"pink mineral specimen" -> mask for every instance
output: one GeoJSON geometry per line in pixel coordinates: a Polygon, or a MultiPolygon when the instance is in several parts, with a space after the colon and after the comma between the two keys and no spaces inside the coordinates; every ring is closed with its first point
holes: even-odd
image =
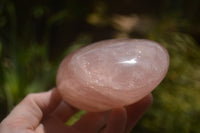
{"type": "Polygon", "coordinates": [[[57,75],[57,88],[60,93],[65,101],[74,106],[80,109],[93,112],[103,111],[108,110],[114,108],[125,106],[136,102],[144,97],[152,91],[162,80],[166,74],[168,69],[169,63],[169,56],[167,50],[161,46],[157,43],[149,40],[141,39],[111,39],[113,40],[108,40],[97,42],[82,48],[72,53],[65,58],[60,65],[57,75]]]}

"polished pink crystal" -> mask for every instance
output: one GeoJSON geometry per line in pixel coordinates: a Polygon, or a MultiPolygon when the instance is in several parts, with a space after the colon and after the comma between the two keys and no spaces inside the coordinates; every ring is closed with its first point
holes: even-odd
{"type": "Polygon", "coordinates": [[[152,91],[162,80],[167,72],[169,64],[169,58],[168,53],[165,48],[164,48],[157,43],[149,40],[141,39],[113,39],[98,42],[87,46],[80,49],[72,53],[65,58],[60,65],[57,75],[57,88],[64,99],[70,104],[80,109],[93,112],[103,111],[131,104],[136,102],[144,97],[152,91]]]}

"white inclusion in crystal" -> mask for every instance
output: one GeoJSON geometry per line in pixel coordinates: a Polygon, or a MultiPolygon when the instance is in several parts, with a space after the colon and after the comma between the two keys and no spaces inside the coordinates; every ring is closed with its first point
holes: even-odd
{"type": "Polygon", "coordinates": [[[118,63],[129,64],[133,64],[137,63],[136,58],[133,58],[133,59],[120,62],[118,63]]]}

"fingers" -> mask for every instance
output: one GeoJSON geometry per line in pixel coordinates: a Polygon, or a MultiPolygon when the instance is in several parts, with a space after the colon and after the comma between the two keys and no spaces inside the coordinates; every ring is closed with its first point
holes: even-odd
{"type": "MultiPolygon", "coordinates": [[[[77,129],[69,127],[70,126],[64,125],[66,124],[59,119],[53,116],[51,116],[49,117],[42,122],[44,126],[43,129],[43,131],[46,131],[43,133],[80,133],[77,129]]],[[[37,129],[36,131],[41,131],[41,129],[37,129]]]]}
{"type": "Polygon", "coordinates": [[[64,123],[72,116],[79,111],[79,110],[71,106],[67,103],[63,101],[60,103],[60,104],[52,114],[52,116],[56,117],[62,121],[64,123]]]}
{"type": "Polygon", "coordinates": [[[99,112],[95,113],[87,113],[83,116],[81,118],[73,127],[84,133],[94,133],[98,132],[99,129],[103,127],[106,123],[107,119],[109,113],[107,112],[99,112]]]}
{"type": "MultiPolygon", "coordinates": [[[[138,102],[129,106],[127,106],[125,110],[124,108],[113,109],[109,116],[106,127],[102,132],[103,133],[126,133],[130,132],[137,122],[142,116],[151,104],[152,104],[153,98],[151,94],[150,94],[138,102]]],[[[92,133],[96,132],[101,128],[102,128],[105,123],[108,116],[104,114],[100,113],[88,113],[79,120],[74,126],[75,128],[79,129],[79,131],[83,132],[92,133]]]]}
{"type": "Polygon", "coordinates": [[[35,133],[45,133],[45,129],[43,124],[41,124],[35,129],[35,133]]]}
{"type": "Polygon", "coordinates": [[[129,106],[128,105],[126,109],[127,111],[127,117],[128,119],[127,118],[126,132],[124,133],[129,133],[133,127],[134,127],[137,122],[143,115],[149,107],[152,104],[153,100],[152,94],[150,94],[148,95],[138,102],[133,104],[129,106]]]}
{"type": "MultiPolygon", "coordinates": [[[[44,126],[44,129],[45,133],[57,133],[55,132],[62,133],[67,133],[65,132],[74,133],[80,133],[79,131],[66,125],[65,124],[66,121],[74,114],[79,110],[74,108],[73,107],[66,103],[67,102],[62,101],[56,109],[51,114],[46,116],[43,120],[42,122],[44,126]]],[[[37,129],[39,130],[40,129],[41,131],[41,128],[37,129]]]]}
{"type": "Polygon", "coordinates": [[[125,130],[127,117],[126,110],[122,107],[123,108],[113,109],[109,117],[106,127],[103,131],[103,133],[124,133],[125,130]]]}
{"type": "Polygon", "coordinates": [[[60,96],[56,90],[57,89],[53,89],[47,92],[35,94],[30,94],[15,107],[11,113],[7,116],[2,123],[6,124],[4,125],[9,125],[13,128],[15,128],[34,129],[38,126],[40,122],[43,117],[43,113],[44,114],[48,113],[55,109],[60,102],[61,100],[60,96]]]}
{"type": "MultiPolygon", "coordinates": [[[[43,93],[33,94],[28,95],[23,101],[19,103],[7,117],[2,121],[1,126],[3,125],[4,128],[7,127],[7,129],[19,129],[19,128],[35,130],[40,123],[44,115],[49,114],[54,111],[51,115],[53,115],[55,119],[50,119],[53,121],[47,120],[49,121],[45,123],[45,127],[48,125],[55,124],[54,120],[59,119],[61,120],[59,125],[63,132],[67,130],[69,131],[69,127],[64,124],[65,121],[74,114],[77,110],[65,103],[61,102],[61,98],[55,88],[51,90],[43,93]],[[58,108],[55,110],[56,106],[58,108]]],[[[128,132],[134,127],[136,123],[141,117],[152,103],[152,95],[148,95],[140,101],[127,107],[126,110],[123,108],[114,109],[110,114],[109,119],[108,117],[109,113],[107,112],[92,113],[88,113],[81,118],[74,126],[70,128],[74,133],[79,131],[84,132],[91,133],[98,132],[100,128],[102,128],[107,122],[107,126],[103,132],[106,133],[121,133],[128,132]],[[108,118],[108,123],[107,121],[108,118]],[[76,127],[76,132],[75,130],[76,127]]],[[[39,132],[44,129],[44,128],[40,128],[39,132]]],[[[53,130],[49,130],[50,132],[53,130]]]]}

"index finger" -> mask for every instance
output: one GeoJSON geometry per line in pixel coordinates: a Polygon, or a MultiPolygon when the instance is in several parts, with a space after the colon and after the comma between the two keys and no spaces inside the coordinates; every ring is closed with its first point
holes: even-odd
{"type": "Polygon", "coordinates": [[[127,118],[126,133],[130,132],[133,127],[135,126],[139,119],[143,116],[146,111],[151,105],[153,101],[153,97],[152,94],[149,94],[142,99],[136,103],[133,104],[126,107],[127,113],[127,118]]]}

